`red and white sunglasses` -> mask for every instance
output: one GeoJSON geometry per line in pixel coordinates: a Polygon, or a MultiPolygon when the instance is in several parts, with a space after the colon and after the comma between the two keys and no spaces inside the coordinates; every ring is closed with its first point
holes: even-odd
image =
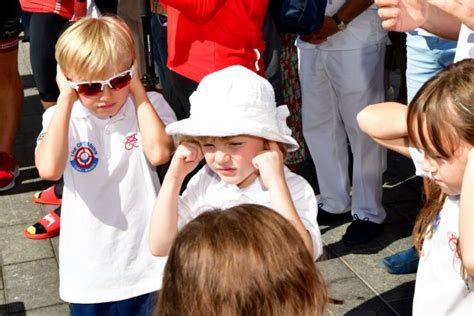
{"type": "Polygon", "coordinates": [[[129,69],[123,72],[113,76],[105,80],[85,82],[75,82],[68,80],[69,86],[80,94],[88,96],[93,96],[101,94],[104,89],[106,85],[111,89],[116,91],[121,89],[128,85],[135,73],[135,67],[132,65],[129,69]]]}

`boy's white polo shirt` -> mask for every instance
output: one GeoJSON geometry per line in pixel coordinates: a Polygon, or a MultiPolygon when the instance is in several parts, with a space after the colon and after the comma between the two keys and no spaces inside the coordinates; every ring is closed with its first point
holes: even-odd
{"type": "MultiPolygon", "coordinates": [[[[246,203],[252,203],[271,207],[270,202],[270,194],[263,184],[261,177],[259,177],[248,187],[241,189],[236,185],[226,183],[206,165],[190,180],[186,188],[178,202],[178,228],[180,229],[187,223],[202,213],[206,211],[219,208],[223,209],[246,203]]],[[[284,170],[286,180],[294,203],[298,214],[301,219],[303,224],[311,236],[313,245],[314,259],[317,259],[322,253],[322,243],[321,236],[318,225],[316,221],[317,213],[317,202],[313,189],[305,179],[289,170],[286,166],[284,170]]]]}
{"type": "MultiPolygon", "coordinates": [[[[62,204],[60,246],[60,295],[63,300],[73,303],[96,303],[122,300],[158,290],[161,286],[162,273],[166,259],[152,256],[148,247],[148,222],[159,187],[159,181],[154,167],[149,164],[142,149],[140,132],[134,104],[130,96],[116,116],[106,119],[98,118],[85,108],[77,101],[74,105],[70,122],[68,145],[68,159],[64,173],[64,188],[62,204]]],[[[160,117],[165,124],[175,121],[176,117],[161,95],[152,92],[149,97],[160,117]]],[[[45,132],[54,111],[54,107],[45,112],[43,119],[43,132],[45,132]]]]}

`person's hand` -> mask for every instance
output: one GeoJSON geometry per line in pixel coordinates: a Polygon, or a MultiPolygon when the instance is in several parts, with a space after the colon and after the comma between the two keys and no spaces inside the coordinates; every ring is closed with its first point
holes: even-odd
{"type": "Polygon", "coordinates": [[[284,173],[284,168],[283,155],[277,143],[273,141],[268,141],[269,149],[262,152],[260,154],[253,158],[252,162],[255,168],[259,170],[260,176],[266,188],[269,190],[277,185],[281,184],[285,180],[284,173]]]}
{"type": "Polygon", "coordinates": [[[428,4],[427,4],[426,0],[375,0],[375,3],[378,7],[378,14],[382,21],[382,27],[387,30],[391,31],[402,32],[410,31],[425,24],[428,4]]]}
{"type": "Polygon", "coordinates": [[[332,18],[333,17],[325,16],[322,26],[316,31],[310,34],[306,35],[300,35],[301,40],[314,44],[320,44],[328,40],[328,38],[338,32],[339,30],[336,23],[332,18]]]}
{"type": "Polygon", "coordinates": [[[141,81],[140,67],[136,59],[133,64],[134,66],[135,72],[130,82],[129,86],[130,92],[135,99],[140,96],[142,96],[147,93],[141,81]]]}
{"type": "Polygon", "coordinates": [[[173,176],[179,179],[182,179],[198,166],[199,162],[203,159],[203,154],[200,146],[198,143],[190,142],[182,142],[178,147],[172,159],[169,167],[167,173],[167,175],[173,176]]]}
{"type": "Polygon", "coordinates": [[[78,99],[78,94],[69,84],[67,79],[59,65],[57,65],[56,82],[60,91],[60,97],[64,99],[68,100],[72,103],[78,99]]]}
{"type": "Polygon", "coordinates": [[[474,30],[474,0],[427,0],[428,3],[433,6],[438,8],[443,11],[456,17],[463,23],[468,26],[472,30],[474,30]]]}

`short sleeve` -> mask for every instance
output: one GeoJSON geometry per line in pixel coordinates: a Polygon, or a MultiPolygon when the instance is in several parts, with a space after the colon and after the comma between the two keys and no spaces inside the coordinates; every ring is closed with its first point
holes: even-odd
{"type": "Polygon", "coordinates": [[[288,172],[287,177],[288,187],[290,188],[292,197],[294,203],[298,214],[307,231],[310,233],[313,245],[313,251],[315,260],[321,256],[323,251],[321,234],[316,220],[318,207],[316,197],[312,188],[308,182],[303,178],[295,174],[288,172]]]}
{"type": "Polygon", "coordinates": [[[206,190],[209,186],[210,180],[211,180],[209,176],[205,166],[197,173],[191,178],[187,185],[185,190],[182,194],[178,199],[178,230],[181,230],[181,228],[196,217],[203,212],[203,201],[206,194],[206,190]]]}
{"type": "Polygon", "coordinates": [[[174,112],[162,95],[156,92],[148,92],[147,95],[152,105],[155,109],[165,126],[169,124],[177,121],[177,118],[174,112]]]}
{"type": "Polygon", "coordinates": [[[56,106],[53,106],[49,108],[43,113],[42,120],[42,129],[40,133],[37,138],[36,143],[36,150],[44,137],[45,134],[54,114],[56,106]]]}

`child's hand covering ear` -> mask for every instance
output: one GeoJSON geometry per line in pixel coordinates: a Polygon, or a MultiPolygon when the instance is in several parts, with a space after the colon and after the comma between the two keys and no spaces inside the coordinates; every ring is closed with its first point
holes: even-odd
{"type": "Polygon", "coordinates": [[[170,166],[167,172],[172,176],[182,179],[192,171],[196,168],[199,163],[203,158],[203,154],[200,145],[196,143],[192,142],[182,142],[178,147],[171,161],[170,166]]]}
{"type": "Polygon", "coordinates": [[[259,170],[262,179],[265,186],[269,190],[285,181],[284,173],[284,169],[283,154],[280,149],[277,143],[273,141],[268,141],[269,149],[262,152],[260,154],[253,158],[252,162],[255,168],[259,170]]]}
{"type": "Polygon", "coordinates": [[[61,97],[64,97],[68,99],[72,102],[76,101],[78,99],[78,95],[76,91],[72,88],[70,86],[67,79],[59,65],[57,65],[57,69],[56,80],[58,87],[59,88],[61,97]]]}

